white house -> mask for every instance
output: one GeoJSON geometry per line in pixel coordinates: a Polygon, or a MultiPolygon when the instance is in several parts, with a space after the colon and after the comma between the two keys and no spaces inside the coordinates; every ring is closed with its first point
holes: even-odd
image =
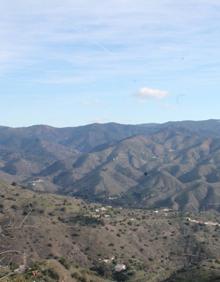
{"type": "Polygon", "coordinates": [[[117,272],[121,272],[126,270],[127,268],[125,264],[117,264],[115,267],[115,271],[117,272]]]}

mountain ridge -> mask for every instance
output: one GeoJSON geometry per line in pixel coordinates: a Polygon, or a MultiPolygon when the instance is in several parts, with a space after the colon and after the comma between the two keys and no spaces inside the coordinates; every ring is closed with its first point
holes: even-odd
{"type": "Polygon", "coordinates": [[[35,190],[46,191],[80,197],[93,201],[101,201],[113,204],[133,205],[137,202],[135,197],[139,197],[140,201],[135,205],[145,208],[156,208],[167,203],[170,208],[200,210],[206,208],[220,209],[220,195],[219,191],[220,183],[220,120],[208,120],[206,121],[193,121],[171,122],[159,124],[125,125],[115,123],[101,124],[93,124],[72,128],[56,128],[42,125],[16,129],[0,127],[0,174],[5,180],[15,181],[35,190]],[[211,201],[214,205],[211,208],[211,201]]]}

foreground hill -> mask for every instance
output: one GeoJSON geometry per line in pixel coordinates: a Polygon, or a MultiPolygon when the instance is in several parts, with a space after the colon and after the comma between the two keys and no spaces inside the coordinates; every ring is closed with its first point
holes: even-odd
{"type": "Polygon", "coordinates": [[[50,192],[80,197],[88,200],[134,207],[151,208],[169,207],[178,210],[192,211],[216,209],[220,211],[220,122],[215,120],[196,122],[177,122],[162,124],[130,125],[111,124],[95,124],[73,128],[63,128],[59,129],[46,126],[35,126],[27,128],[0,128],[0,177],[10,182],[16,181],[36,191],[50,192]]]}
{"type": "Polygon", "coordinates": [[[184,280],[172,280],[175,276],[192,269],[194,281],[219,281],[217,280],[206,280],[207,277],[219,278],[220,264],[219,256],[220,250],[220,226],[218,213],[185,214],[167,210],[150,211],[130,209],[114,208],[110,206],[103,206],[96,204],[87,204],[81,200],[49,194],[40,194],[15,186],[10,186],[4,182],[0,182],[0,253],[1,265],[0,269],[1,281],[66,281],[94,281],[98,282],[105,281],[137,281],[141,282],[172,281],[186,281],[184,280]],[[193,267],[200,267],[201,272],[196,275],[193,267]],[[195,280],[202,275],[203,280],[195,280]],[[201,275],[203,267],[206,272],[201,275]]]}

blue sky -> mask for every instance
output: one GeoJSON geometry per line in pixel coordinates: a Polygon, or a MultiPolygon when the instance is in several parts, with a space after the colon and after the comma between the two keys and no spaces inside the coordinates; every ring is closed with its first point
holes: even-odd
{"type": "Polygon", "coordinates": [[[185,1],[169,0],[79,0],[1,0],[0,5],[0,97],[1,104],[0,117],[0,125],[23,126],[35,124],[47,124],[57,126],[73,126],[96,122],[144,123],[151,122],[164,122],[170,120],[200,120],[212,118],[220,119],[220,0],[189,0],[185,1]]]}

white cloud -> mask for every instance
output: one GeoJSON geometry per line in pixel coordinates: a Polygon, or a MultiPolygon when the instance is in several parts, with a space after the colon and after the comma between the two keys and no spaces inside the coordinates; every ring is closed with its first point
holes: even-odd
{"type": "Polygon", "coordinates": [[[137,93],[137,97],[143,99],[161,99],[165,98],[170,94],[167,91],[156,89],[146,87],[142,87],[137,93]]]}

